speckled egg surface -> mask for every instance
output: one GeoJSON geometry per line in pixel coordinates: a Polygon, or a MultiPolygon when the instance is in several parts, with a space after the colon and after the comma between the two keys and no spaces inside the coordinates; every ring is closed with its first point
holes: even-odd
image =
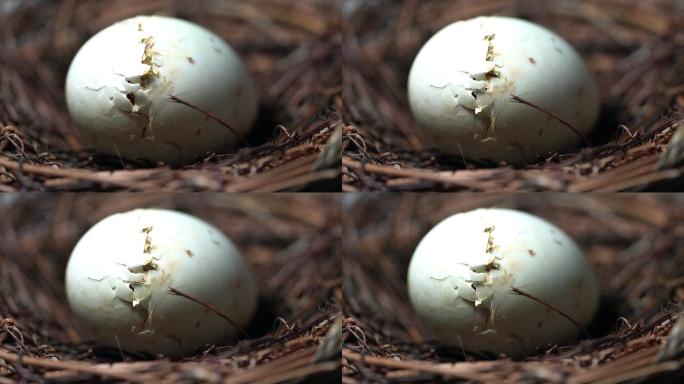
{"type": "Polygon", "coordinates": [[[96,34],[84,44],[72,61],[66,80],[66,98],[69,112],[87,145],[102,153],[134,160],[139,159],[176,165],[187,163],[208,152],[228,150],[240,144],[255,119],[258,105],[255,87],[249,73],[236,52],[217,35],[198,25],[181,19],[159,16],[139,16],[118,22],[96,34]],[[195,108],[171,100],[171,95],[191,105],[195,108]],[[212,116],[227,124],[231,129],[214,120],[212,116]]]}
{"type": "Polygon", "coordinates": [[[581,332],[578,327],[555,310],[521,293],[532,296],[569,316],[583,326],[589,324],[597,310],[599,299],[599,290],[595,275],[577,244],[560,229],[546,221],[527,213],[506,209],[479,209],[451,216],[438,224],[427,233],[414,252],[408,271],[408,292],[412,306],[437,341],[447,345],[494,354],[502,353],[517,357],[532,353],[539,347],[552,343],[564,343],[572,340],[581,332]]]}
{"type": "Polygon", "coordinates": [[[408,80],[408,95],[412,113],[431,145],[445,153],[482,161],[520,165],[533,162],[540,156],[552,151],[564,153],[575,149],[590,134],[599,114],[599,98],[596,84],[582,59],[572,46],[558,35],[541,26],[521,19],[493,16],[455,22],[436,33],[422,48],[415,59],[408,80]]]}
{"type": "Polygon", "coordinates": [[[237,327],[245,327],[256,308],[257,292],[253,278],[238,249],[219,229],[193,216],[175,211],[155,209],[138,209],[131,211],[112,215],[99,222],[83,235],[72,252],[66,271],[66,291],[70,307],[87,331],[98,343],[132,352],[142,352],[177,357],[208,345],[227,341],[239,334],[237,327]],[[170,292],[171,288],[212,307],[229,317],[235,325],[195,301],[170,292]]]}

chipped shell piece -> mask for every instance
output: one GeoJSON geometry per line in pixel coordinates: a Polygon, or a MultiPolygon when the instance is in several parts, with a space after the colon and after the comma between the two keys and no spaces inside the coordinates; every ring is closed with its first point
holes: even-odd
{"type": "Polygon", "coordinates": [[[235,245],[218,229],[195,217],[175,211],[152,209],[139,209],[110,216],[99,222],[83,235],[72,252],[66,271],[66,292],[70,307],[89,335],[101,344],[130,351],[178,357],[210,344],[221,343],[238,335],[238,329],[223,318],[193,301],[169,292],[172,288],[211,306],[227,316],[240,327],[244,327],[250,319],[256,307],[257,293],[253,277],[235,245]]]}
{"type": "Polygon", "coordinates": [[[503,161],[513,165],[521,165],[535,161],[540,156],[552,151],[562,152],[573,150],[588,136],[598,118],[600,102],[596,83],[580,56],[571,45],[555,33],[531,22],[513,18],[496,16],[476,18],[451,24],[437,33],[424,45],[415,58],[408,78],[408,98],[413,115],[431,145],[444,153],[495,163],[503,161]],[[516,96],[532,105],[515,100],[512,96],[516,96]],[[569,123],[577,132],[563,123],[569,123]]]}
{"type": "Polygon", "coordinates": [[[515,357],[534,353],[535,349],[551,343],[569,342],[580,333],[580,329],[565,317],[534,300],[511,291],[516,288],[557,308],[584,326],[588,325],[597,311],[599,300],[598,284],[593,271],[577,244],[560,229],[546,221],[527,213],[506,209],[479,209],[451,216],[431,229],[420,242],[413,255],[408,270],[408,293],[413,308],[437,341],[448,345],[496,355],[502,353],[515,357]]]}

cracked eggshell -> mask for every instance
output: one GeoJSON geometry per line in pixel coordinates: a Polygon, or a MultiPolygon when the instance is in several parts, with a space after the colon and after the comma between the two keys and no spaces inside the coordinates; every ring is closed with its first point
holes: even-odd
{"type": "Polygon", "coordinates": [[[99,152],[131,159],[140,159],[177,165],[190,162],[197,157],[211,151],[228,150],[240,143],[240,139],[227,128],[197,110],[168,100],[173,95],[213,114],[243,136],[247,133],[255,118],[258,105],[255,87],[249,73],[236,52],[217,35],[191,22],[169,17],[153,16],[139,16],[116,23],[93,36],[79,51],[72,62],[66,78],[66,97],[68,109],[84,140],[99,152]]]}
{"type": "Polygon", "coordinates": [[[408,96],[412,113],[430,143],[442,152],[471,159],[520,165],[535,161],[538,157],[551,151],[565,152],[574,149],[582,140],[580,136],[556,119],[535,108],[511,99],[515,95],[560,117],[584,135],[588,135],[597,119],[600,105],[596,84],[578,53],[562,38],[549,30],[528,21],[507,17],[480,17],[454,23],[435,34],[422,48],[415,59],[408,80],[408,96]]]}
{"type": "Polygon", "coordinates": [[[566,318],[530,298],[514,293],[510,288],[515,287],[561,310],[584,326],[589,324],[597,310],[599,299],[599,291],[595,274],[576,243],[559,228],[533,215],[509,209],[479,209],[454,215],[441,222],[428,232],[415,250],[408,269],[408,293],[413,308],[437,341],[447,345],[494,354],[504,353],[515,358],[526,355],[547,344],[568,342],[579,335],[579,329],[566,318]]]}
{"type": "Polygon", "coordinates": [[[170,287],[212,306],[243,328],[256,309],[257,293],[253,277],[235,245],[215,227],[195,217],[175,211],[152,209],[139,209],[110,216],[99,222],[83,235],[72,252],[66,271],[66,292],[69,303],[74,313],[94,339],[101,344],[134,352],[138,351],[177,357],[209,344],[220,343],[238,335],[238,330],[224,319],[197,303],[169,292],[170,287]]]}

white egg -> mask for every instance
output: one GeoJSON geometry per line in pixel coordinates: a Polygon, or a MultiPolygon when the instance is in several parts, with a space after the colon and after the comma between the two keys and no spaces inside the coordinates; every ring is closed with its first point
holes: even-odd
{"type": "Polygon", "coordinates": [[[599,291],[595,275],[576,243],[557,227],[533,215],[509,209],[479,209],[454,215],[432,228],[421,241],[413,254],[408,271],[408,292],[412,306],[437,341],[451,346],[495,354],[503,353],[516,357],[535,352],[536,348],[552,343],[565,343],[578,336],[580,328],[570,320],[557,312],[559,310],[582,326],[588,325],[595,314],[599,301],[599,291]]]}
{"type": "Polygon", "coordinates": [[[599,111],[599,98],[596,84],[578,53],[564,39],[547,29],[527,21],[508,17],[480,17],[454,23],[435,34],[422,48],[415,59],[408,80],[408,95],[412,113],[431,145],[444,153],[497,163],[502,161],[515,165],[533,162],[540,156],[552,151],[563,152],[572,150],[588,136],[597,119],[599,111]]]}
{"type": "Polygon", "coordinates": [[[175,211],[154,209],[139,209],[112,215],[99,222],[83,235],[72,252],[66,271],[66,294],[73,312],[94,339],[101,344],[133,352],[141,351],[175,357],[192,352],[209,344],[221,343],[237,336],[255,311],[257,300],[257,293],[253,277],[235,245],[215,227],[195,217],[175,211]],[[195,300],[210,306],[229,318],[233,324],[195,300]],[[172,287],[188,297],[183,297],[171,292],[172,287]]]}
{"type": "Polygon", "coordinates": [[[72,62],[66,78],[66,99],[69,112],[87,144],[102,153],[128,158],[163,162],[174,165],[186,163],[210,151],[216,152],[231,149],[242,142],[256,116],[258,104],[255,87],[249,73],[236,52],[217,35],[191,22],[169,17],[153,16],[139,16],[116,23],[93,36],[79,51],[72,62]],[[169,100],[172,95],[203,111],[169,100]],[[208,113],[228,124],[229,129],[203,112],[208,113]]]}

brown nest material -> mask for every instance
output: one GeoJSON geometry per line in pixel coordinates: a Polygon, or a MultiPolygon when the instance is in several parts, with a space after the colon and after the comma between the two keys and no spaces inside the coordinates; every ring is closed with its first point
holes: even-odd
{"type": "Polygon", "coordinates": [[[27,190],[133,190],[224,191],[339,190],[339,170],[341,135],[338,113],[341,103],[340,40],[339,6],[337,0],[305,0],[292,3],[284,0],[262,0],[248,1],[213,0],[197,2],[174,0],[51,1],[47,0],[18,1],[10,0],[0,3],[0,191],[27,190]],[[77,50],[92,35],[116,21],[140,14],[164,14],[188,19],[208,28],[225,38],[239,53],[255,77],[261,105],[258,120],[248,139],[250,146],[228,153],[208,154],[193,165],[178,169],[123,160],[86,151],[67,112],[64,97],[64,81],[68,67],[77,50]]]}
{"type": "Polygon", "coordinates": [[[623,196],[539,195],[486,195],[476,196],[409,195],[360,197],[349,196],[345,199],[343,277],[344,296],[343,367],[344,383],[376,382],[399,383],[435,382],[444,379],[477,383],[541,382],[586,383],[656,383],[677,382],[684,378],[684,317],[673,327],[678,315],[684,308],[684,208],[682,196],[628,195],[623,196]],[[466,352],[459,348],[446,348],[430,341],[408,302],[405,280],[409,260],[418,242],[432,226],[455,212],[494,206],[518,209],[538,215],[561,227],[581,246],[599,276],[602,298],[599,314],[590,328],[591,337],[569,345],[551,345],[544,351],[520,361],[500,357],[496,359],[466,352]]]}
{"type": "Polygon", "coordinates": [[[677,144],[673,142],[667,156],[662,154],[670,141],[679,121],[684,118],[684,8],[678,0],[633,1],[629,0],[601,0],[561,1],[521,0],[405,1],[375,0],[366,2],[350,2],[343,13],[343,80],[345,107],[343,119],[346,125],[343,147],[343,186],[346,191],[369,190],[427,190],[528,191],[545,190],[568,191],[678,190],[682,187],[684,126],[677,144]],[[547,26],[567,39],[583,56],[598,82],[601,91],[602,113],[589,147],[567,154],[551,153],[521,170],[506,166],[490,167],[474,164],[456,156],[441,156],[427,147],[412,118],[406,96],[406,81],[412,62],[420,47],[437,31],[454,21],[490,14],[517,16],[547,26]]]}
{"type": "Polygon", "coordinates": [[[96,382],[189,383],[271,383],[304,380],[339,380],[341,323],[339,303],[341,299],[341,264],[338,244],[341,234],[337,204],[331,204],[331,196],[303,195],[249,197],[245,195],[199,194],[158,195],[154,194],[74,195],[9,195],[0,199],[0,301],[0,383],[27,382],[96,382]],[[129,210],[138,207],[155,207],[181,210],[201,217],[221,229],[238,245],[256,277],[260,292],[259,308],[247,331],[249,336],[230,345],[219,345],[179,361],[124,354],[120,351],[101,347],[85,340],[66,303],[63,280],[66,261],[77,240],[90,226],[111,213],[129,210]]]}

